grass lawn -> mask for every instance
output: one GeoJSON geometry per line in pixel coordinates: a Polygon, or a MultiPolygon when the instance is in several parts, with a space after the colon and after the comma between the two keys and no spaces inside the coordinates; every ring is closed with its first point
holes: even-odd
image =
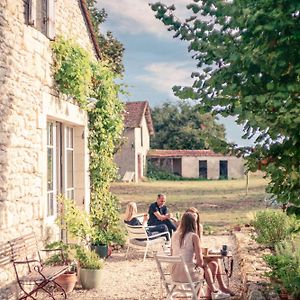
{"type": "Polygon", "coordinates": [[[205,228],[227,228],[233,225],[247,223],[250,219],[254,212],[264,207],[265,188],[267,181],[260,176],[250,175],[248,193],[246,196],[246,179],[236,180],[187,181],[157,181],[137,183],[113,183],[110,190],[120,199],[122,215],[124,213],[126,204],[130,201],[136,201],[140,213],[147,211],[149,204],[155,201],[158,193],[165,193],[167,196],[167,205],[172,213],[178,212],[183,213],[187,207],[193,206],[198,208],[201,214],[201,222],[205,224],[205,228]]]}

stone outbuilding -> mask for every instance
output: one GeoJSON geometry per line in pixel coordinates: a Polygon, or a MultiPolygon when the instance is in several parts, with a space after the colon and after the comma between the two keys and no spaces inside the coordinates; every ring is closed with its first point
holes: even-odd
{"type": "Polygon", "coordinates": [[[124,178],[125,181],[129,181],[133,180],[137,182],[144,177],[144,173],[146,169],[146,158],[148,151],[150,148],[150,136],[154,134],[154,130],[151,115],[150,107],[147,101],[140,101],[138,102],[129,102],[125,103],[124,129],[123,136],[123,143],[115,155],[114,159],[119,169],[120,178],[124,178]]]}
{"type": "MultiPolygon", "coordinates": [[[[88,117],[86,111],[82,110],[74,100],[62,95],[57,91],[52,74],[53,57],[50,43],[59,35],[66,39],[71,39],[88,51],[95,60],[100,58],[100,53],[85,0],[70,0],[66,1],[46,0],[26,1],[22,0],[0,1],[0,193],[0,243],[14,238],[34,230],[40,240],[46,240],[54,236],[59,238],[59,232],[54,224],[57,213],[56,196],[61,193],[72,199],[84,209],[89,210],[89,185],[88,124],[88,117]]],[[[10,282],[15,277],[0,270],[0,299],[6,299],[7,293],[2,287],[10,282]]]]}
{"type": "Polygon", "coordinates": [[[244,177],[244,160],[235,156],[225,155],[211,151],[213,150],[153,150],[148,151],[147,159],[158,167],[185,178],[219,179],[235,179],[244,177]]]}

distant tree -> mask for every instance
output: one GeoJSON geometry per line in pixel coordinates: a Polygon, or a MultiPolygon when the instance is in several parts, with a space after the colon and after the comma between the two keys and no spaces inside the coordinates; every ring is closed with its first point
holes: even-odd
{"type": "Polygon", "coordinates": [[[189,43],[189,51],[193,52],[193,56],[200,71],[191,75],[196,79],[192,87],[174,87],[175,94],[184,99],[188,98],[198,100],[203,109],[226,116],[237,116],[237,122],[244,125],[245,138],[256,136],[255,149],[240,149],[244,153],[248,153],[248,166],[250,170],[257,170],[258,162],[263,160],[267,162],[263,168],[271,179],[267,190],[276,195],[278,200],[282,202],[291,202],[300,206],[300,52],[300,0],[234,0],[230,1],[218,0],[195,0],[186,7],[191,10],[191,17],[182,22],[174,16],[175,6],[168,7],[159,2],[151,5],[157,16],[170,30],[175,32],[174,36],[189,43]]]}
{"type": "Polygon", "coordinates": [[[100,32],[100,25],[106,21],[107,15],[105,9],[98,9],[96,6],[97,0],[87,0],[87,5],[90,12],[93,26],[96,34],[103,59],[108,61],[110,65],[113,72],[120,75],[124,73],[123,56],[124,50],[123,44],[119,41],[113,36],[112,32],[108,31],[105,35],[100,32]]]}
{"type": "Polygon", "coordinates": [[[151,148],[156,149],[205,149],[212,148],[216,145],[215,141],[220,139],[225,141],[225,131],[224,126],[216,123],[216,117],[214,117],[210,114],[201,114],[198,105],[193,106],[183,102],[173,104],[165,103],[160,107],[155,107],[152,111],[152,115],[155,132],[155,136],[151,140],[151,148]]]}

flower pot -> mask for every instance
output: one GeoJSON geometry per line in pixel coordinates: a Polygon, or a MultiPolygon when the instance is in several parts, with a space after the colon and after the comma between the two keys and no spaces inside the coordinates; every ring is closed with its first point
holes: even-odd
{"type": "Polygon", "coordinates": [[[81,284],[83,289],[100,289],[101,285],[102,270],[100,269],[88,269],[80,268],[80,278],[81,284]]]}
{"type": "Polygon", "coordinates": [[[77,281],[77,278],[76,273],[72,272],[67,272],[63,274],[62,274],[55,279],[55,282],[61,286],[64,290],[67,293],[72,292],[74,288],[77,281]]]}
{"type": "Polygon", "coordinates": [[[104,245],[100,244],[102,245],[97,244],[97,245],[92,244],[91,247],[91,249],[97,253],[100,258],[104,258],[108,257],[108,245],[104,245]]]}

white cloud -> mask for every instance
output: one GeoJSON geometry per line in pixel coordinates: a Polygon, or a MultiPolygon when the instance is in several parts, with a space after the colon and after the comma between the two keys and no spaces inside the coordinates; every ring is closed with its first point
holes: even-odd
{"type": "MultiPolygon", "coordinates": [[[[151,2],[155,2],[156,1],[142,0],[98,0],[98,8],[104,8],[108,13],[110,21],[117,30],[126,33],[132,34],[149,33],[154,34],[160,36],[173,36],[167,31],[166,26],[164,26],[161,21],[160,21],[155,18],[155,13],[151,9],[148,3],[151,2]]],[[[192,1],[189,0],[164,0],[163,3],[167,5],[175,4],[176,8],[176,15],[179,17],[184,17],[184,13],[188,10],[184,7],[192,1]]]]}
{"type": "Polygon", "coordinates": [[[147,65],[144,69],[146,74],[135,77],[140,80],[149,84],[151,88],[161,92],[168,92],[169,96],[173,96],[172,87],[175,85],[191,85],[193,81],[191,78],[191,68],[187,63],[170,62],[166,63],[155,63],[147,65]]]}

